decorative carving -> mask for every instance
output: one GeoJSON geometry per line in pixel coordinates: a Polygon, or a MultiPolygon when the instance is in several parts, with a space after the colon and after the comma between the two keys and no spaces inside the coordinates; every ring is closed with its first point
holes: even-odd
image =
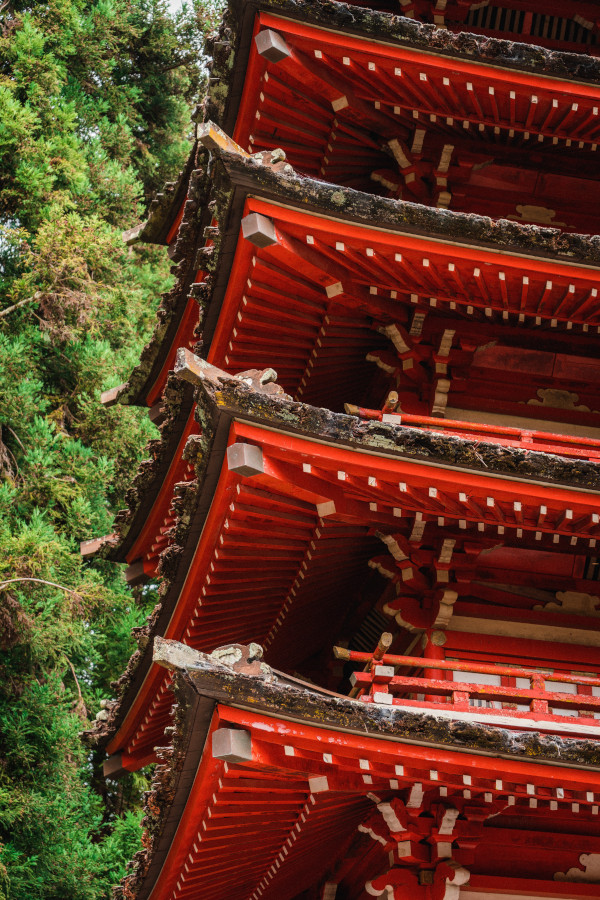
{"type": "Polygon", "coordinates": [[[392,835],[403,832],[407,830],[406,817],[404,806],[396,797],[391,801],[378,804],[378,808],[384,820],[392,835]]]}
{"type": "Polygon", "coordinates": [[[425,889],[419,885],[418,878],[411,872],[405,869],[395,868],[365,884],[365,891],[369,896],[380,897],[385,894],[387,900],[416,900],[425,896],[425,889]]]}
{"type": "Polygon", "coordinates": [[[465,868],[461,866],[453,860],[446,860],[437,867],[434,882],[434,887],[433,896],[434,900],[459,900],[461,886],[467,884],[470,878],[470,872],[465,868]]]}
{"type": "Polygon", "coordinates": [[[574,591],[556,592],[556,601],[549,601],[544,604],[535,605],[534,609],[567,614],[596,617],[600,617],[600,597],[584,593],[574,591]]]}
{"type": "Polygon", "coordinates": [[[431,415],[435,417],[444,417],[446,408],[448,401],[448,395],[451,385],[450,379],[446,378],[439,378],[435,384],[431,415]]]}
{"type": "Polygon", "coordinates": [[[382,575],[395,583],[398,593],[397,597],[384,605],[383,613],[394,617],[398,625],[412,632],[419,631],[433,626],[442,629],[448,626],[458,594],[453,585],[448,584],[451,580],[451,567],[456,541],[445,538],[438,553],[421,547],[418,540],[413,544],[400,534],[388,534],[375,530],[375,535],[385,544],[391,557],[374,557],[369,562],[369,566],[378,570],[382,575]],[[447,583],[448,587],[441,588],[441,583],[447,583]]]}
{"type": "MultiPolygon", "coordinates": [[[[393,378],[398,392],[414,392],[424,379],[428,385],[432,416],[444,417],[452,382],[449,370],[450,356],[456,331],[452,329],[446,329],[441,338],[438,350],[426,343],[421,343],[421,332],[424,315],[414,321],[409,334],[402,324],[396,322],[379,326],[378,331],[387,336],[393,346],[394,352],[387,350],[376,350],[367,354],[366,359],[374,363],[393,378]]],[[[401,411],[402,405],[397,396],[393,411],[388,408],[382,408],[383,415],[401,411]]]]}
{"type": "Polygon", "coordinates": [[[507,218],[515,221],[533,223],[540,225],[549,225],[553,227],[564,227],[566,223],[553,221],[556,215],[556,210],[541,206],[520,204],[516,206],[516,210],[519,215],[509,215],[507,218]]]}
{"type": "Polygon", "coordinates": [[[226,645],[216,649],[209,655],[213,660],[232,669],[236,673],[253,676],[270,676],[272,672],[271,667],[262,662],[263,654],[263,649],[258,643],[252,643],[248,645],[236,644],[226,645]]]}
{"type": "Polygon", "coordinates": [[[600,853],[584,854],[579,857],[582,868],[571,867],[566,873],[558,872],[554,874],[554,880],[565,882],[584,882],[596,884],[600,884],[600,853]]]}
{"type": "Polygon", "coordinates": [[[543,388],[537,390],[537,396],[541,399],[531,399],[527,401],[527,405],[548,407],[569,410],[590,412],[589,407],[582,405],[578,405],[579,395],[576,393],[554,388],[543,388]]]}
{"type": "Polygon", "coordinates": [[[456,804],[427,799],[423,784],[415,783],[403,791],[403,798],[397,795],[390,800],[383,800],[375,794],[366,795],[377,805],[357,829],[382,845],[389,861],[389,868],[366,883],[365,890],[369,896],[384,897],[391,900],[460,900],[460,887],[468,883],[470,874],[467,868],[483,838],[485,821],[500,812],[501,802],[472,803],[461,797],[456,804]],[[461,849],[461,862],[456,862],[453,857],[454,848],[461,849]]]}
{"type": "Polygon", "coordinates": [[[383,610],[384,614],[394,617],[397,624],[412,633],[420,632],[425,629],[431,626],[431,610],[423,609],[418,598],[412,596],[400,595],[390,603],[383,606],[383,610]]]}
{"type": "Polygon", "coordinates": [[[386,900],[407,900],[411,898],[415,900],[424,896],[424,890],[419,884],[417,877],[411,872],[404,869],[393,869],[387,873],[366,883],[365,890],[368,895],[379,897],[385,894],[386,900]]]}
{"type": "Polygon", "coordinates": [[[369,566],[378,570],[385,577],[389,578],[397,583],[409,584],[414,588],[425,585],[419,571],[418,549],[411,546],[401,534],[393,534],[389,535],[376,530],[375,535],[385,544],[392,558],[386,557],[375,557],[369,561],[369,566]]]}
{"type": "Polygon", "coordinates": [[[247,384],[251,389],[257,392],[272,396],[280,397],[282,399],[291,399],[291,397],[285,393],[282,387],[276,383],[277,379],[277,372],[272,368],[267,368],[263,370],[253,369],[237,373],[235,377],[247,384]]]}
{"type": "Polygon", "coordinates": [[[470,878],[470,872],[453,860],[444,860],[437,865],[433,877],[433,886],[430,893],[425,893],[428,889],[423,886],[420,878],[405,868],[395,867],[366,883],[365,888],[366,893],[371,896],[378,896],[387,895],[388,900],[416,900],[421,897],[430,897],[434,900],[459,900],[461,886],[467,884],[470,878]]]}
{"type": "Polygon", "coordinates": [[[378,803],[377,810],[372,812],[365,821],[358,826],[359,831],[370,835],[372,839],[382,844],[389,852],[397,842],[404,839],[408,826],[406,810],[403,801],[394,797],[391,801],[378,803]]]}
{"type": "MultiPolygon", "coordinates": [[[[388,801],[377,802],[377,807],[358,828],[360,832],[368,834],[375,840],[382,844],[387,852],[395,851],[398,857],[407,862],[414,852],[415,844],[419,844],[419,853],[427,850],[420,843],[423,836],[415,820],[422,810],[424,795],[423,784],[416,783],[410,788],[405,802],[399,797],[395,797],[388,801]]],[[[373,800],[378,800],[376,796],[371,796],[373,800]]],[[[427,854],[426,861],[430,860],[427,854]]]]}

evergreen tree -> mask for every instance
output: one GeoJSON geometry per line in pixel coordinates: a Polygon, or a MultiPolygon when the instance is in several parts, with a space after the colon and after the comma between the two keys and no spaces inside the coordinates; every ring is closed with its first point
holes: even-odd
{"type": "Polygon", "coordinates": [[[152,248],[126,250],[119,232],[137,222],[154,190],[175,174],[188,152],[189,106],[200,89],[202,33],[214,10],[200,1],[172,19],[163,0],[4,0],[0,5],[0,900],[96,900],[106,897],[139,843],[138,793],[143,777],[120,786],[120,805],[105,806],[94,787],[98,777],[78,738],[131,653],[130,628],[142,622],[145,612],[126,589],[118,567],[101,561],[81,562],[79,541],[108,532],[152,427],[145,412],[120,406],[107,411],[99,404],[100,391],[126,379],[151,331],[158,297],[170,282],[165,254],[152,248]]]}

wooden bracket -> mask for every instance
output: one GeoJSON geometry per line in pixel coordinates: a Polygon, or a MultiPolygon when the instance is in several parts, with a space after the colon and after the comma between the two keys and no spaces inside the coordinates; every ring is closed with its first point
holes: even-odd
{"type": "Polygon", "coordinates": [[[208,121],[197,126],[196,136],[198,141],[207,149],[212,150],[223,151],[241,156],[247,159],[251,156],[218,126],[213,121],[208,121]]]}
{"type": "Polygon", "coordinates": [[[101,393],[100,399],[103,406],[108,407],[115,405],[118,401],[120,395],[128,385],[127,382],[109,389],[101,393]]]}
{"type": "Polygon", "coordinates": [[[250,213],[242,219],[241,223],[242,227],[242,233],[244,238],[259,248],[264,248],[278,243],[274,224],[272,220],[258,213],[250,213]]]}
{"type": "Polygon", "coordinates": [[[277,63],[284,59],[289,58],[292,52],[283,37],[277,32],[271,29],[264,29],[255,36],[255,41],[259,55],[272,63],[277,63]]]}
{"type": "Polygon", "coordinates": [[[264,464],[262,448],[252,444],[238,442],[230,445],[227,449],[227,461],[229,470],[244,477],[251,477],[255,475],[264,473],[264,464]]]}
{"type": "Polygon", "coordinates": [[[230,763],[248,762],[252,760],[252,743],[251,734],[244,730],[229,728],[219,728],[212,735],[212,757],[230,763]]]}

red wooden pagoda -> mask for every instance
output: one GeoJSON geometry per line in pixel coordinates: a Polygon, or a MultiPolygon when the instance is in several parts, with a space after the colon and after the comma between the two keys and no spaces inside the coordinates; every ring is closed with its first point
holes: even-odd
{"type": "Polygon", "coordinates": [[[106,752],[106,777],[158,762],[147,806],[144,845],[116,896],[125,900],[367,900],[498,900],[503,897],[580,899],[600,896],[600,507],[600,245],[597,232],[600,62],[594,57],[599,3],[541,4],[528,0],[479,3],[432,0],[370,3],[369,8],[326,0],[231,0],[213,51],[208,92],[188,166],[126,238],[168,244],[176,284],[161,302],[155,335],[127,383],[106,393],[104,401],[145,405],[161,431],[132,485],[114,534],[89,541],[81,550],[125,563],[130,584],[159,578],[158,602],[119,685],[119,697],[103,711],[88,738],[106,752]]]}

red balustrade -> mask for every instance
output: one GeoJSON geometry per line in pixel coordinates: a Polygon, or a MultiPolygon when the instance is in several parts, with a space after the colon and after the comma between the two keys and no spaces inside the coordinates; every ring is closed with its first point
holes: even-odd
{"type": "Polygon", "coordinates": [[[598,727],[600,737],[600,724],[593,715],[600,714],[600,677],[556,673],[509,666],[388,654],[375,654],[348,650],[336,647],[333,652],[340,659],[364,664],[364,670],[354,672],[351,677],[352,695],[366,702],[424,708],[474,712],[472,701],[484,701],[493,703],[494,707],[478,707],[475,712],[484,716],[499,715],[516,719],[529,719],[567,722],[572,725],[587,723],[598,727]],[[440,671],[464,672],[470,675],[492,675],[505,680],[504,684],[494,685],[448,680],[438,677],[440,671]],[[547,682],[554,684],[576,685],[580,693],[566,693],[559,690],[547,690],[547,682]],[[399,667],[426,672],[419,676],[396,674],[399,667]],[[529,687],[514,686],[515,679],[527,679],[529,687]],[[418,699],[414,695],[426,695],[428,699],[418,699]],[[428,677],[427,673],[435,671],[436,677],[428,677]],[[518,705],[528,708],[516,709],[518,705]],[[579,715],[574,721],[573,713],[579,715]]]}

